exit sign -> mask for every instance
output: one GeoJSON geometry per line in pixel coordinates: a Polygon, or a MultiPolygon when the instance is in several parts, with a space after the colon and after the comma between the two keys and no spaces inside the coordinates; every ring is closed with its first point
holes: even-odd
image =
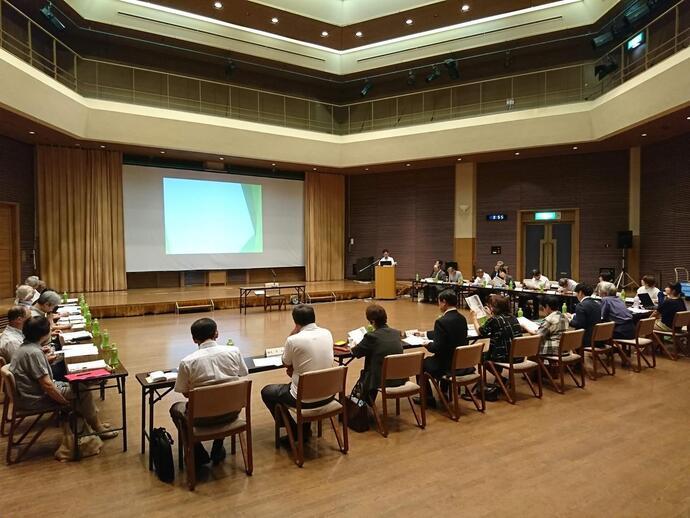
{"type": "Polygon", "coordinates": [[[540,221],[561,220],[561,212],[535,212],[534,217],[535,221],[540,221]]]}
{"type": "Polygon", "coordinates": [[[645,42],[645,32],[640,32],[634,36],[629,40],[627,42],[626,46],[628,51],[634,50],[640,46],[645,42]]]}

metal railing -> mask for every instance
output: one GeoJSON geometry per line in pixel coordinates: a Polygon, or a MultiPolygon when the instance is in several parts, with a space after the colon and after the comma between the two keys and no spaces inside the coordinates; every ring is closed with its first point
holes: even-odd
{"type": "Polygon", "coordinates": [[[642,28],[645,43],[635,50],[626,50],[625,43],[618,45],[599,60],[515,75],[466,83],[401,95],[338,105],[187,76],[82,57],[32,20],[7,0],[0,0],[0,46],[62,84],[86,97],[178,110],[340,135],[352,134],[490,114],[592,100],[613,89],[690,44],[690,0],[682,0],[642,28]],[[617,67],[600,80],[595,76],[595,66],[615,62],[617,67]]]}

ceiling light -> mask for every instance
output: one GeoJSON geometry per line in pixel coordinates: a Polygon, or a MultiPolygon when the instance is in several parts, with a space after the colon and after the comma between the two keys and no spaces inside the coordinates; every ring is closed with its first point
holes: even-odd
{"type": "Polygon", "coordinates": [[[578,150],[578,146],[573,146],[572,150],[573,149],[574,150],[578,150]]]}
{"type": "Polygon", "coordinates": [[[467,4],[463,4],[461,7],[461,11],[464,12],[468,12],[470,10],[470,6],[467,4]]]}
{"type": "Polygon", "coordinates": [[[329,33],[325,30],[321,32],[321,37],[325,37],[324,38],[329,36],[329,33]]]}
{"type": "Polygon", "coordinates": [[[102,149],[105,149],[107,147],[104,145],[100,145],[101,150],[102,149]]]}
{"type": "Polygon", "coordinates": [[[520,152],[515,152],[515,154],[514,152],[515,156],[519,156],[520,154],[520,152]]]}
{"type": "Polygon", "coordinates": [[[407,162],[406,167],[410,167],[411,165],[412,164],[408,163],[407,162]]]}
{"type": "Polygon", "coordinates": [[[276,166],[276,163],[274,163],[270,164],[274,167],[276,166]]]}
{"type": "Polygon", "coordinates": [[[272,19],[271,17],[271,23],[273,24],[277,24],[279,23],[279,19],[277,17],[273,17],[272,19]]]}
{"type": "Polygon", "coordinates": [[[685,120],[690,120],[690,116],[689,116],[685,118],[687,119],[685,120]]]}
{"type": "Polygon", "coordinates": [[[213,2],[213,7],[216,9],[222,9],[223,7],[223,6],[222,2],[218,1],[214,1],[216,2],[213,2]]]}
{"type": "Polygon", "coordinates": [[[647,137],[647,133],[642,133],[641,136],[643,137],[647,137]]]}
{"type": "Polygon", "coordinates": [[[167,152],[163,151],[160,151],[160,154],[164,154],[167,152]]]}
{"type": "Polygon", "coordinates": [[[362,38],[363,36],[363,32],[361,31],[357,31],[356,30],[355,35],[358,38],[362,38]]]}
{"type": "Polygon", "coordinates": [[[29,131],[30,136],[31,135],[35,135],[36,132],[34,131],[29,131]]]}
{"type": "Polygon", "coordinates": [[[449,74],[450,79],[455,80],[459,79],[460,75],[457,62],[455,59],[450,58],[443,61],[444,64],[447,70],[448,76],[449,74]]]}
{"type": "Polygon", "coordinates": [[[431,72],[426,78],[426,82],[429,83],[439,78],[441,74],[440,71],[436,65],[434,65],[431,72]]]}
{"type": "Polygon", "coordinates": [[[224,161],[224,157],[219,157],[219,160],[224,161]]]}
{"type": "Polygon", "coordinates": [[[409,18],[405,20],[406,25],[410,26],[413,25],[414,21],[413,19],[409,18]]]}
{"type": "Polygon", "coordinates": [[[369,171],[369,168],[365,168],[365,171],[369,171]]]}
{"type": "Polygon", "coordinates": [[[457,161],[462,161],[462,158],[458,158],[457,161]]]}

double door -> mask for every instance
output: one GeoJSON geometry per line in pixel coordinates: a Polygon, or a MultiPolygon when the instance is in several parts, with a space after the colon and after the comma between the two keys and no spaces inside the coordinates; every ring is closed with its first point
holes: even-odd
{"type": "Polygon", "coordinates": [[[531,278],[533,269],[539,270],[545,276],[551,280],[556,280],[563,277],[577,279],[579,275],[579,228],[576,210],[556,212],[558,219],[551,221],[539,221],[535,216],[538,212],[532,211],[524,211],[521,215],[520,229],[521,259],[522,267],[520,273],[525,278],[531,278]]]}

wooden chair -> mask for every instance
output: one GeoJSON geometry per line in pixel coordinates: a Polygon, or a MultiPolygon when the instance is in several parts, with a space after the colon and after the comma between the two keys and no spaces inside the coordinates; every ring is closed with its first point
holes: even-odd
{"type": "MultiPolygon", "coordinates": [[[[2,399],[2,414],[0,418],[0,436],[6,436],[5,431],[7,420],[9,408],[9,402],[8,398],[5,393],[5,387],[4,378],[0,375],[0,396],[2,399]]],[[[6,362],[4,358],[0,357],[0,369],[6,365],[6,362]]]]}
{"type": "Polygon", "coordinates": [[[656,345],[661,351],[664,354],[673,360],[678,360],[678,351],[682,351],[681,342],[685,340],[687,343],[688,337],[688,330],[690,326],[690,311],[684,311],[675,313],[671,332],[666,331],[654,330],[653,335],[656,345]],[[671,337],[676,353],[671,353],[664,342],[664,337],[671,337]]]}
{"type": "Polygon", "coordinates": [[[427,373],[424,374],[434,387],[451,419],[457,421],[460,416],[460,412],[459,397],[460,387],[466,387],[467,392],[478,411],[483,412],[486,408],[482,370],[483,370],[482,361],[483,344],[479,344],[468,346],[460,346],[455,349],[452,362],[453,368],[452,372],[441,378],[451,386],[453,405],[452,410],[444,392],[440,388],[438,381],[432,376],[427,373]],[[469,387],[478,383],[480,388],[480,399],[478,400],[469,387]],[[457,370],[473,368],[477,369],[474,373],[463,375],[457,375],[457,370]]]}
{"type": "Polygon", "coordinates": [[[516,403],[516,397],[515,374],[522,374],[535,397],[541,398],[543,394],[543,390],[540,364],[536,361],[531,360],[528,358],[538,358],[539,349],[541,344],[541,335],[531,335],[513,338],[510,349],[509,356],[509,362],[505,363],[489,361],[485,361],[484,378],[484,383],[486,386],[486,370],[488,369],[495,377],[497,383],[504,394],[508,402],[512,404],[516,403]],[[506,387],[498,371],[497,366],[507,368],[509,373],[509,387],[506,387]],[[538,391],[536,390],[532,381],[527,374],[536,371],[538,391]],[[524,358],[519,363],[515,363],[515,358],[524,358]]]}
{"type": "Polygon", "coordinates": [[[653,336],[655,320],[654,318],[647,318],[638,320],[636,331],[636,335],[634,339],[613,339],[614,346],[617,348],[621,355],[625,357],[635,372],[641,372],[641,361],[643,359],[648,368],[656,368],[656,356],[654,344],[652,337],[653,336]],[[632,348],[635,352],[637,357],[637,368],[632,362],[632,348]],[[651,353],[651,363],[644,352],[648,347],[651,353]]]}
{"type": "Polygon", "coordinates": [[[382,369],[382,382],[379,391],[381,396],[382,416],[379,415],[378,409],[375,401],[371,402],[378,432],[385,438],[388,434],[387,420],[388,416],[388,400],[394,399],[396,403],[396,415],[400,415],[400,398],[407,398],[418,426],[424,430],[426,423],[426,396],[425,383],[418,383],[424,379],[423,362],[424,354],[422,351],[409,354],[399,354],[389,355],[384,358],[382,369]],[[396,387],[386,387],[386,380],[407,379],[404,385],[396,387]],[[420,416],[416,412],[412,399],[415,394],[420,396],[420,416]],[[416,382],[408,380],[414,375],[416,382]]]}
{"type": "Polygon", "coordinates": [[[4,410],[3,414],[9,423],[9,429],[6,454],[6,461],[7,465],[18,463],[30,448],[38,439],[50,424],[52,419],[57,417],[60,412],[69,411],[69,407],[55,407],[51,409],[39,411],[24,411],[17,409],[16,402],[17,396],[15,379],[7,364],[0,369],[0,375],[3,380],[6,398],[5,409],[10,407],[11,411],[4,410]],[[27,418],[33,418],[25,431],[15,441],[15,434],[19,433],[18,429],[27,418]],[[40,424],[27,443],[24,442],[32,431],[40,424]],[[17,455],[13,458],[14,449],[19,449],[17,455]],[[48,417],[41,422],[44,416],[48,417]]]}
{"type": "MultiPolygon", "coordinates": [[[[336,437],[340,451],[345,455],[349,450],[347,419],[347,413],[345,409],[347,366],[339,366],[310,372],[300,375],[295,408],[280,404],[276,405],[276,413],[281,416],[282,424],[286,428],[290,445],[294,460],[298,467],[303,467],[304,461],[304,447],[303,424],[315,421],[318,423],[318,437],[322,437],[322,421],[328,418],[336,437]],[[325,400],[338,393],[338,400],[334,399],[325,405],[315,408],[303,408],[304,400],[325,400]],[[288,413],[294,414],[297,425],[297,437],[296,439],[290,426],[290,417],[288,413]],[[342,439],[339,433],[333,417],[342,415],[342,439]]],[[[279,449],[280,429],[280,423],[276,417],[275,424],[275,445],[279,449]]]]}
{"type": "Polygon", "coordinates": [[[585,330],[582,329],[563,332],[560,339],[557,355],[540,355],[539,358],[540,367],[546,375],[546,378],[559,394],[564,394],[565,388],[565,372],[567,371],[579,389],[585,387],[585,375],[584,360],[583,341],[585,330]],[[552,365],[558,368],[559,384],[556,383],[550,371],[552,365]],[[579,363],[580,367],[579,382],[571,366],[579,363]],[[548,361],[548,368],[543,361],[548,361]]]}
{"type": "Polygon", "coordinates": [[[584,352],[590,354],[592,358],[592,374],[588,374],[591,380],[598,380],[598,363],[602,366],[606,374],[611,376],[615,375],[615,371],[614,354],[615,350],[612,344],[613,334],[615,326],[615,322],[605,322],[594,325],[590,344],[584,346],[584,352]],[[608,365],[603,361],[602,357],[606,358],[608,365]],[[595,346],[598,343],[603,345],[599,347],[595,346]]]}
{"type": "Polygon", "coordinates": [[[186,431],[178,430],[178,454],[182,466],[182,458],[186,459],[187,481],[190,490],[194,490],[196,483],[196,474],[194,452],[194,445],[198,442],[220,439],[231,436],[231,453],[235,455],[235,437],[239,436],[240,443],[246,474],[251,475],[253,471],[253,455],[251,429],[251,389],[252,381],[248,379],[241,380],[199,387],[190,390],[187,408],[186,431]],[[193,425],[196,419],[203,418],[208,418],[241,411],[244,407],[244,418],[239,417],[228,423],[204,426],[193,425]],[[184,455],[181,449],[184,443],[184,455]]]}

